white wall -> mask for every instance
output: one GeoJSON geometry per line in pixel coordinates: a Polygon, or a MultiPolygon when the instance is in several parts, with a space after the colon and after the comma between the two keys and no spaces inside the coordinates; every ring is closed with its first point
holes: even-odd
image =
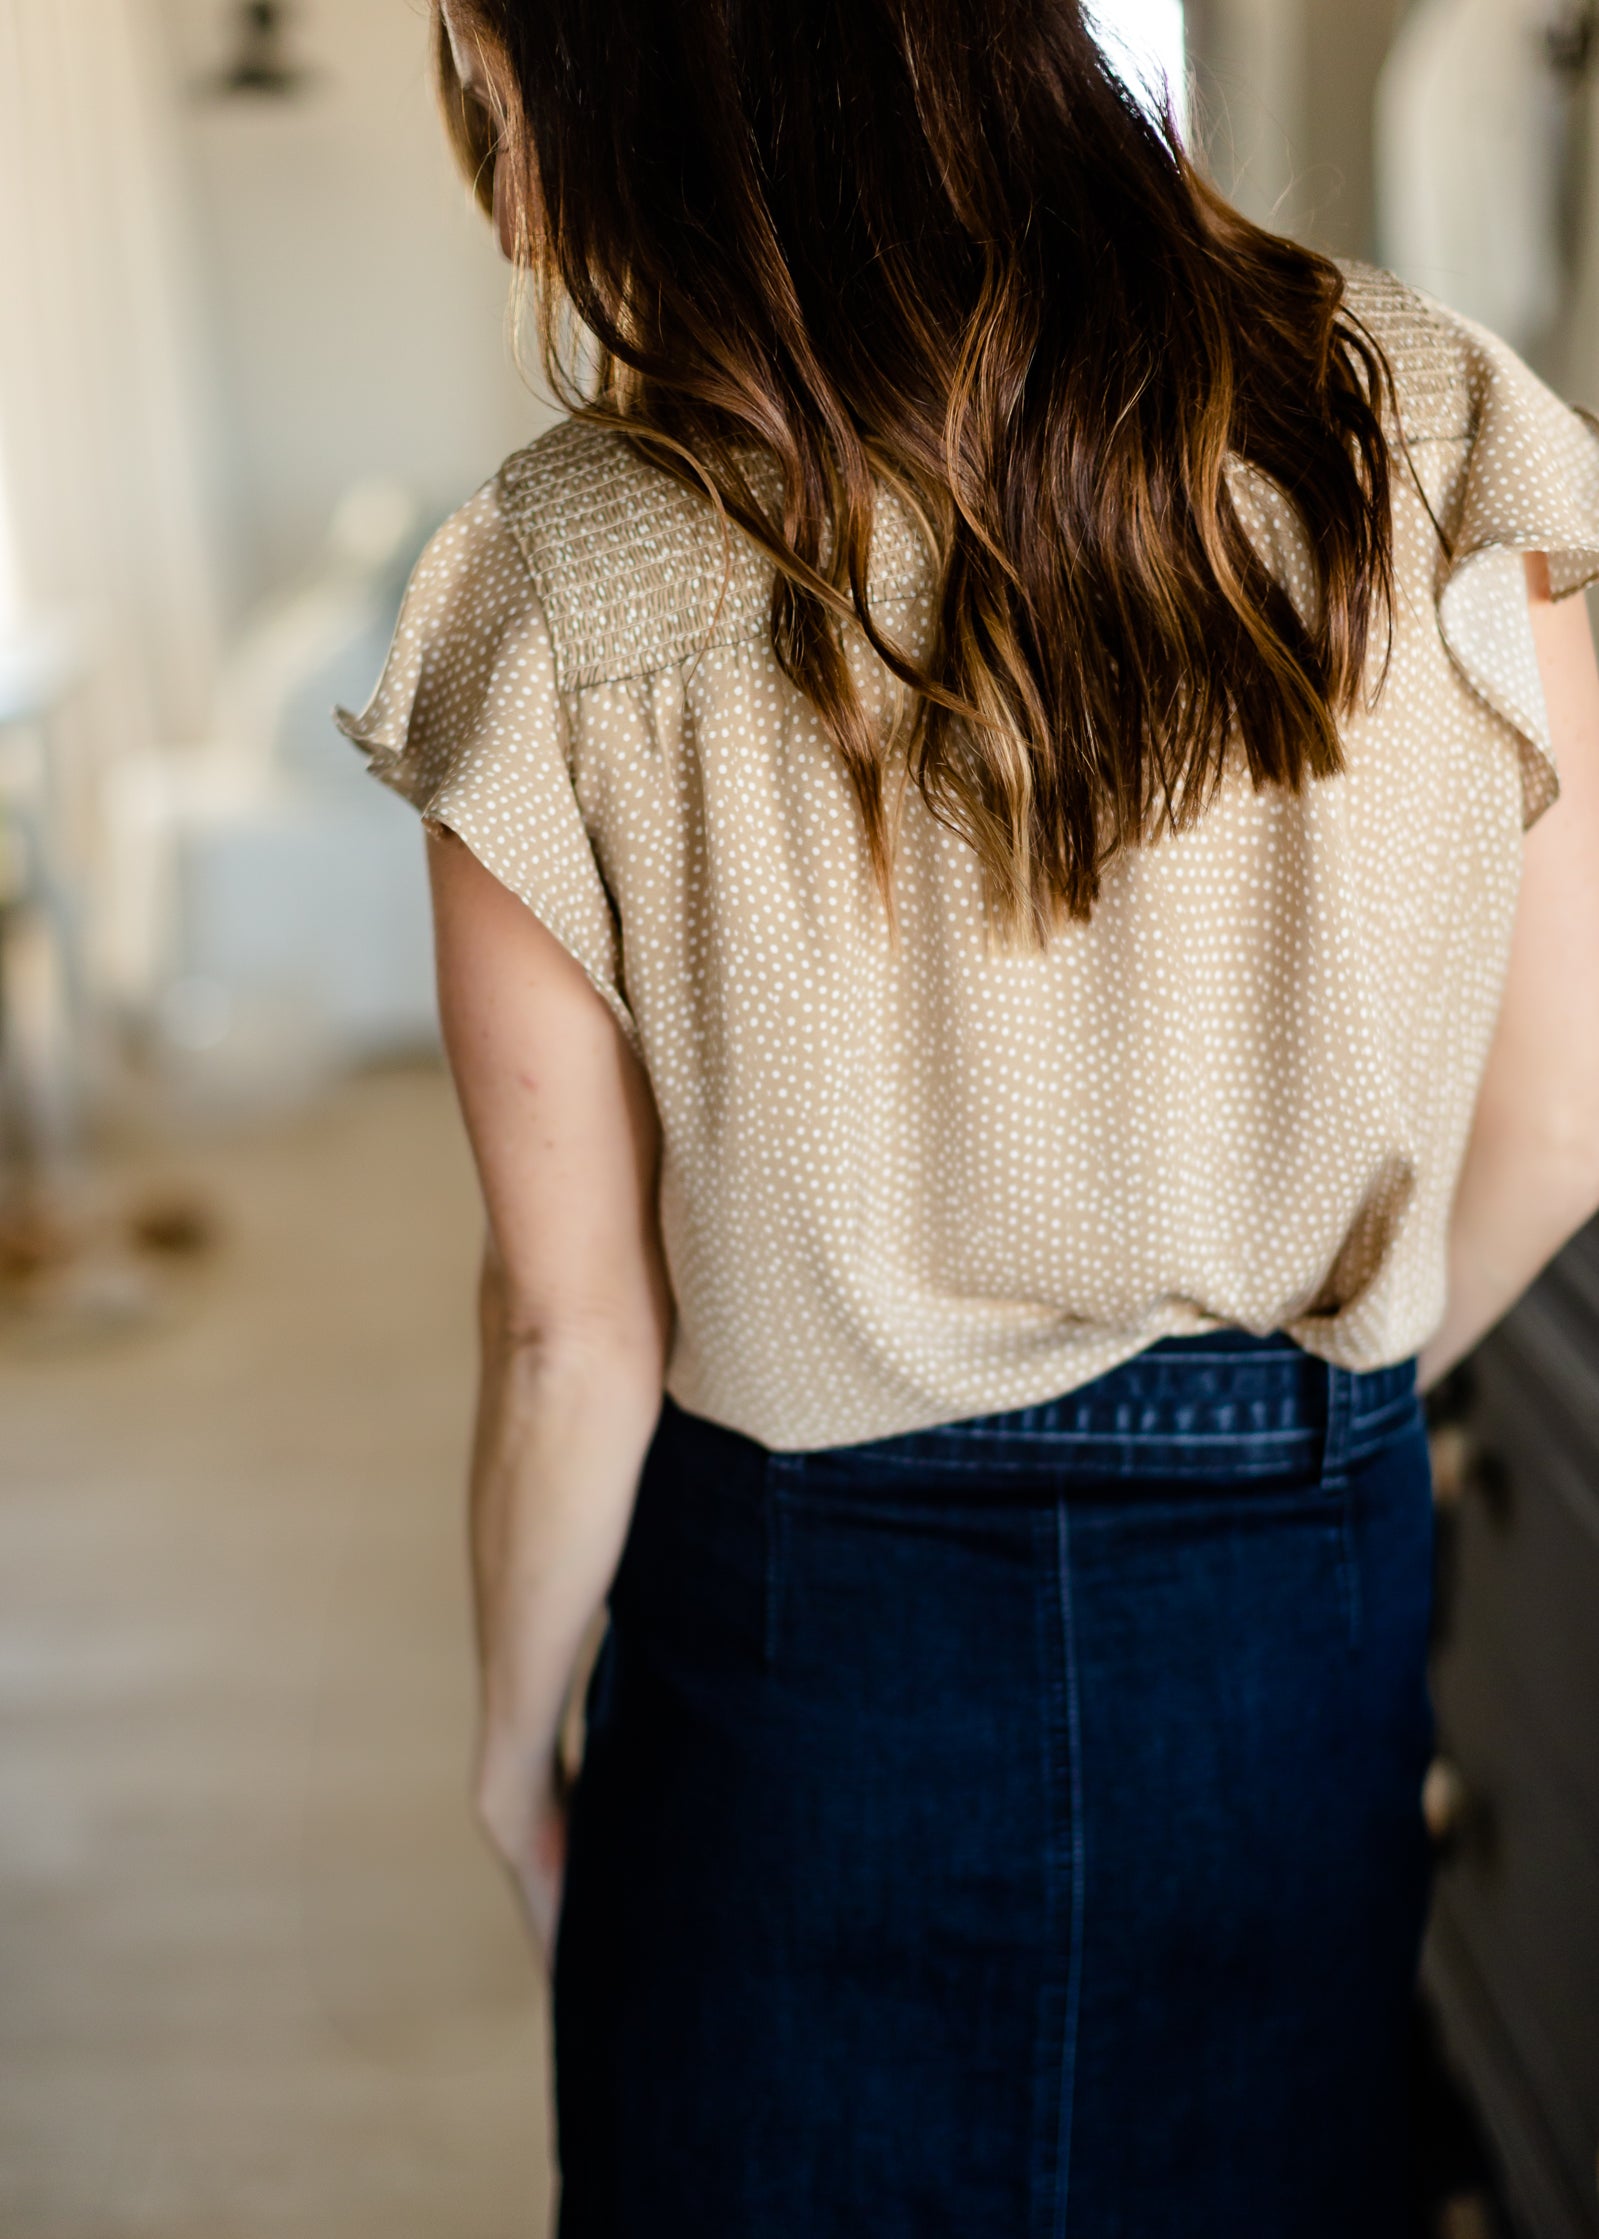
{"type": "Polygon", "coordinates": [[[1189,8],[1188,49],[1198,76],[1197,128],[1222,187],[1252,219],[1265,224],[1291,224],[1294,183],[1303,158],[1302,127],[1305,100],[1302,5],[1299,0],[1199,0],[1189,8]]]}
{"type": "Polygon", "coordinates": [[[1199,80],[1198,130],[1222,187],[1255,219],[1280,226],[1339,254],[1370,255],[1374,245],[1372,110],[1378,73],[1407,0],[1189,0],[1189,48],[1199,80]]]}
{"type": "Polygon", "coordinates": [[[235,12],[230,0],[151,0],[183,96],[180,128],[210,352],[215,424],[207,439],[225,545],[223,572],[231,609],[297,573],[317,544],[337,495],[356,474],[393,471],[415,485],[430,516],[442,516],[549,418],[515,373],[505,337],[506,269],[449,161],[429,85],[427,19],[421,0],[303,0],[291,11],[295,54],[317,73],[314,91],[297,101],[196,99],[195,88],[225,52],[235,12]]]}

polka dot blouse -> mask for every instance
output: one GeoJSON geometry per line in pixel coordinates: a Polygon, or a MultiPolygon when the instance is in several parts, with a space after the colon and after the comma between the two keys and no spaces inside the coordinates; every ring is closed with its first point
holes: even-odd
{"type": "MultiPolygon", "coordinates": [[[[1390,659],[1371,706],[1346,724],[1347,771],[1294,797],[1232,773],[1197,826],[1117,859],[1091,922],[1066,926],[1041,955],[1003,948],[987,933],[976,861],[910,791],[896,862],[897,938],[873,886],[852,795],[813,710],[778,670],[767,639],[768,566],[698,498],[649,467],[612,434],[572,421],[521,452],[435,536],[414,574],[386,670],[365,713],[340,719],[383,781],[462,839],[576,957],[649,1072],[664,1139],[660,1216],[678,1313],[667,1384],[680,1404],[782,1449],[855,1441],[1040,1401],[1089,1380],[1162,1336],[1229,1324],[1288,1332],[1312,1352],[1355,1369],[1397,1361],[1420,1347],[1443,1313],[1448,1214],[1506,965],[1524,829],[1557,795],[1518,554],[1545,550],[1557,594],[1599,576],[1599,439],[1495,339],[1380,274],[1353,268],[1350,298],[1393,362],[1403,434],[1395,475],[1397,593],[1390,659]]],[[[930,621],[929,581],[908,524],[882,503],[872,577],[884,622],[914,638],[930,621]]],[[[1309,597],[1302,532],[1270,485],[1239,473],[1234,485],[1252,535],[1292,593],[1309,597]]],[[[887,695],[887,681],[855,646],[864,690],[887,695]]]]}

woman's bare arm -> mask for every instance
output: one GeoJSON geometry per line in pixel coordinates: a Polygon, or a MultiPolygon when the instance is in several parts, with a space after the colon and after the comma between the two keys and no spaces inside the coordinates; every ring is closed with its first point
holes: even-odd
{"type": "Polygon", "coordinates": [[[1423,1384],[1444,1373],[1503,1314],[1563,1243],[1599,1209],[1599,675],[1583,600],[1550,601],[1546,562],[1534,555],[1526,565],[1532,619],[1561,779],[1561,797],[1529,833],[1507,981],[1455,1205],[1451,1235],[1449,1297],[1444,1322],[1421,1356],[1423,1384]]]}
{"type": "Polygon", "coordinates": [[[656,1128],[648,1085],[608,1009],[559,942],[451,834],[429,836],[441,1016],[448,1055],[482,1187],[489,1226],[481,1289],[481,1377],[471,1476],[471,1540],[481,1686],[478,1807],[488,1833],[517,1876],[536,1932],[548,1945],[558,1905],[565,1830],[554,1778],[559,1725],[574,1662],[607,1589],[626,1533],[640,1469],[658,1414],[670,1313],[655,1222],[656,1128]]]}

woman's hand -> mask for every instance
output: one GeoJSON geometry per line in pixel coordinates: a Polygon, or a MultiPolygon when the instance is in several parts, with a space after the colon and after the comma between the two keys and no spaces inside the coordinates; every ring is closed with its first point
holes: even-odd
{"type": "Polygon", "coordinates": [[[511,1874],[536,1944],[547,1961],[552,1961],[564,1882],[567,1830],[566,1784],[556,1752],[546,1751],[531,1760],[520,1735],[486,1719],[480,1742],[476,1793],[478,1816],[491,1844],[511,1874]]]}

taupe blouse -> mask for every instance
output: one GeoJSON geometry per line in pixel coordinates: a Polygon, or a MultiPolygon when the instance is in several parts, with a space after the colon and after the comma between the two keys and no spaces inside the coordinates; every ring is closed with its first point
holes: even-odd
{"type": "MultiPolygon", "coordinates": [[[[987,935],[976,861],[910,791],[896,860],[897,942],[872,884],[852,795],[814,713],[778,670],[767,637],[768,565],[702,502],[605,432],[568,422],[518,454],[434,538],[413,576],[386,670],[365,713],[340,719],[384,782],[460,837],[576,957],[648,1068],[665,1144],[659,1207],[677,1314],[667,1385],[680,1404],[782,1449],[854,1441],[1039,1401],[1086,1381],[1162,1336],[1228,1324],[1288,1332],[1313,1353],[1358,1369],[1400,1360],[1423,1344],[1443,1312],[1447,1221],[1506,965],[1524,829],[1557,795],[1518,554],[1544,550],[1559,595],[1599,576],[1599,439],[1494,338],[1377,272],[1353,269],[1351,302],[1391,356],[1409,462],[1395,460],[1397,601],[1390,662],[1372,708],[1347,723],[1347,772],[1295,797],[1232,773],[1197,826],[1116,860],[1091,924],[1065,926],[1042,955],[1006,950],[987,935]]],[[[881,505],[872,579],[884,625],[914,641],[931,619],[927,566],[903,517],[881,505]]],[[[1252,533],[1291,592],[1308,597],[1301,531],[1271,486],[1237,477],[1252,533]]],[[[868,690],[888,683],[857,645],[868,690]]]]}

